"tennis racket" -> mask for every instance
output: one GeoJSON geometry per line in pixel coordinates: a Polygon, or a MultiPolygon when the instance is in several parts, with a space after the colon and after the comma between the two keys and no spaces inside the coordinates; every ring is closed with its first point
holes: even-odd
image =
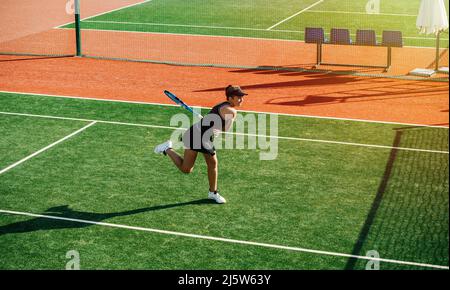
{"type": "Polygon", "coordinates": [[[193,110],[193,108],[189,106],[185,103],[179,98],[175,95],[167,90],[164,90],[164,93],[174,102],[190,112],[200,118],[203,118],[203,116],[193,110]]]}

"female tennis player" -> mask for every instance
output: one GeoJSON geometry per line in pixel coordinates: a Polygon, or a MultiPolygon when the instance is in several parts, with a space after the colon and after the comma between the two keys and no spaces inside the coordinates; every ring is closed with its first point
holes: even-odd
{"type": "Polygon", "coordinates": [[[218,192],[217,184],[218,168],[218,161],[215,148],[213,144],[214,135],[229,130],[232,126],[237,114],[236,107],[240,107],[243,101],[243,96],[247,95],[239,86],[229,85],[225,90],[227,101],[215,105],[207,115],[197,123],[190,127],[183,135],[182,140],[185,148],[184,153],[184,158],[172,149],[172,143],[170,140],[155,147],[155,153],[168,155],[172,161],[181,172],[186,173],[191,173],[193,169],[198,153],[202,153],[205,159],[207,165],[208,171],[209,189],[208,198],[212,199],[216,202],[222,204],[227,202],[218,192]]]}

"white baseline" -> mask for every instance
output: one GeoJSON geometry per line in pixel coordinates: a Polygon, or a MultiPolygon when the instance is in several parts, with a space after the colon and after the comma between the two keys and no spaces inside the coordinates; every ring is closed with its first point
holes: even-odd
{"type": "Polygon", "coordinates": [[[0,209],[0,213],[50,219],[68,221],[80,223],[89,224],[100,226],[117,228],[140,231],[148,232],[192,238],[216,241],[237,244],[256,246],[301,252],[314,254],[348,258],[352,258],[364,260],[377,261],[388,263],[398,264],[422,267],[441,269],[449,269],[448,266],[430,264],[397,260],[355,255],[335,252],[310,249],[297,247],[293,247],[273,244],[255,242],[233,239],[217,237],[186,233],[171,231],[149,228],[140,227],[109,223],[91,221],[87,220],[53,216],[6,210],[0,209]]]}
{"type": "MultiPolygon", "coordinates": [[[[382,121],[359,119],[331,117],[308,115],[295,114],[281,113],[267,112],[263,111],[243,110],[239,110],[239,112],[252,113],[258,113],[262,114],[283,116],[303,118],[311,118],[329,120],[333,120],[346,121],[367,123],[382,124],[400,125],[409,126],[413,126],[431,128],[435,128],[450,129],[447,126],[431,125],[408,123],[396,122],[382,121]]],[[[127,100],[105,99],[96,98],[92,97],[74,96],[53,95],[49,94],[29,93],[24,92],[4,91],[0,91],[0,93],[34,96],[57,98],[78,99],[78,100],[122,103],[134,104],[149,105],[160,106],[179,107],[179,105],[173,104],[158,103],[152,102],[131,101],[127,100]]],[[[212,109],[209,107],[193,106],[191,107],[202,109],[212,109]]]]}
{"type": "MultiPolygon", "coordinates": [[[[256,31],[268,31],[268,29],[256,28],[242,27],[220,26],[191,25],[187,24],[160,23],[142,22],[115,21],[97,20],[87,20],[83,22],[90,23],[115,24],[128,25],[153,26],[179,27],[194,28],[216,29],[233,30],[256,31]]],[[[304,34],[304,31],[296,30],[285,30],[273,29],[270,31],[276,32],[295,33],[300,34],[304,34]]],[[[167,34],[169,35],[173,33],[157,32],[144,32],[138,31],[116,30],[111,30],[109,31],[126,32],[148,33],[163,34],[167,34]]],[[[403,36],[404,39],[414,39],[435,40],[435,37],[423,37],[403,36]]],[[[298,40],[274,39],[276,40],[285,41],[293,41],[298,42],[298,40]]],[[[105,31],[100,29],[82,29],[84,30],[105,31]]],[[[255,38],[260,39],[274,40],[270,38],[255,38]]],[[[190,34],[180,34],[183,35],[188,35],[197,36],[194,34],[188,33],[190,34]]],[[[216,36],[219,37],[225,37],[230,38],[233,36],[216,36]]],[[[241,37],[247,39],[254,39],[251,37],[241,37]]],[[[350,36],[355,36],[357,33],[351,33],[350,36]]],[[[439,38],[442,40],[448,40],[448,38],[439,38]]],[[[215,36],[213,35],[199,35],[202,36],[215,36]]],[[[324,34],[329,35],[329,32],[324,34]]]]}
{"type": "MultiPolygon", "coordinates": [[[[314,142],[327,144],[331,144],[353,146],[373,148],[384,149],[392,149],[408,151],[423,152],[442,154],[449,154],[449,151],[435,150],[421,149],[417,148],[395,147],[390,146],[369,144],[346,142],[327,140],[314,139],[291,137],[274,136],[266,135],[260,135],[244,133],[227,132],[223,132],[223,134],[239,135],[248,136],[252,136],[264,138],[273,138],[283,140],[289,140],[309,142],[314,142]]],[[[121,125],[141,127],[154,128],[176,130],[186,130],[187,128],[172,127],[168,126],[152,125],[118,122],[114,121],[94,120],[76,118],[72,118],[55,116],[39,115],[29,114],[10,112],[0,112],[0,114],[17,116],[34,117],[39,118],[56,119],[67,120],[82,121],[98,123],[121,125]]]]}

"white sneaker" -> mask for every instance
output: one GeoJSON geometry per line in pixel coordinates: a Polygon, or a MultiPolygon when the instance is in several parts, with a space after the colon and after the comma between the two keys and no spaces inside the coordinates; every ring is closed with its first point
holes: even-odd
{"type": "Polygon", "coordinates": [[[217,203],[221,204],[226,203],[225,197],[224,199],[219,193],[209,192],[208,194],[208,198],[213,200],[217,203]]]}
{"type": "Polygon", "coordinates": [[[172,141],[168,140],[170,141],[167,141],[155,147],[154,152],[158,154],[164,154],[167,149],[172,148],[172,141]]]}

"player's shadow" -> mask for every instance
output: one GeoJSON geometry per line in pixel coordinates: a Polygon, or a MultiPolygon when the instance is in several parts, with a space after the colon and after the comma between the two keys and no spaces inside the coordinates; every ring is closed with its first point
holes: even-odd
{"type": "Polygon", "coordinates": [[[116,217],[133,215],[148,212],[173,208],[182,206],[210,204],[215,204],[211,199],[200,199],[187,202],[177,203],[143,208],[121,212],[109,213],[95,213],[78,211],[70,209],[68,205],[53,207],[46,210],[42,215],[87,221],[94,223],[90,223],[79,221],[59,220],[46,217],[38,217],[30,220],[18,222],[2,226],[0,226],[0,235],[19,233],[25,233],[37,231],[42,231],[59,229],[82,228],[91,226],[96,222],[101,222],[108,219],[116,217]]]}

